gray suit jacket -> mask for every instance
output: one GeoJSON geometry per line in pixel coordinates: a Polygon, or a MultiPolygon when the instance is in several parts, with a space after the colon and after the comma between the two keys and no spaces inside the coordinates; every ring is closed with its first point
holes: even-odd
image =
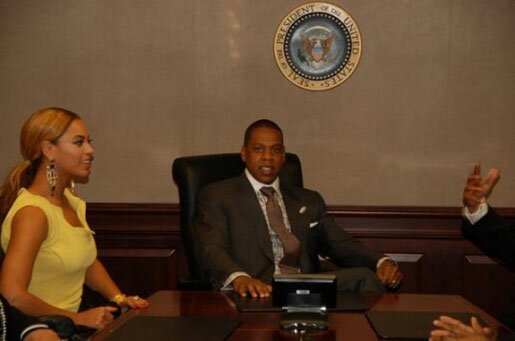
{"type": "MultiPolygon", "coordinates": [[[[271,240],[265,218],[253,189],[245,174],[239,176],[211,184],[203,188],[199,194],[195,224],[195,233],[199,239],[202,264],[215,288],[219,288],[232,272],[242,271],[265,282],[270,282],[274,272],[274,260],[271,240]]],[[[377,262],[383,255],[368,249],[337,225],[333,219],[327,215],[324,201],[317,192],[298,187],[280,187],[292,231],[301,243],[300,265],[302,273],[315,273],[321,269],[318,255],[327,256],[337,265],[343,267],[366,267],[375,271],[377,262]]]]}

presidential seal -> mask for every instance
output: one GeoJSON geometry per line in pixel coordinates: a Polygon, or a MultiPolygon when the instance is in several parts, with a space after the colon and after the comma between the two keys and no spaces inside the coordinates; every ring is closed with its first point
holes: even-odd
{"type": "Polygon", "coordinates": [[[343,83],[355,70],[361,57],[362,47],[361,35],[358,26],[352,17],[343,9],[330,3],[318,2],[313,2],[299,6],[286,15],[281,22],[275,35],[274,46],[274,53],[277,64],[282,74],[295,85],[305,89],[317,91],[331,89],[343,83]]]}

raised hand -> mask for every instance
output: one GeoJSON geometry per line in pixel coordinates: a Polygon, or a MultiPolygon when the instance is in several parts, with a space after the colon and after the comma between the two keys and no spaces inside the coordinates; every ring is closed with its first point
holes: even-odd
{"type": "Polygon", "coordinates": [[[463,204],[468,208],[471,213],[475,212],[480,204],[488,198],[496,184],[500,178],[500,170],[496,168],[491,168],[485,179],[481,179],[481,169],[480,164],[475,164],[473,172],[468,176],[463,195],[463,204]]]}

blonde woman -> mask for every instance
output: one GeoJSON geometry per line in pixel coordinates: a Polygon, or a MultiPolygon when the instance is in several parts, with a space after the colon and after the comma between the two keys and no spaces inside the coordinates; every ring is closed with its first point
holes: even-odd
{"type": "Polygon", "coordinates": [[[147,306],[149,302],[136,296],[126,297],[114,282],[98,259],[93,234],[85,220],[85,204],[70,188],[74,179],[89,177],[94,158],[90,135],[83,121],[76,113],[60,108],[46,108],[35,113],[27,119],[21,130],[20,145],[24,161],[12,170],[1,189],[0,216],[5,215],[1,235],[1,245],[6,254],[0,276],[0,290],[11,304],[28,315],[64,315],[70,317],[76,324],[96,329],[101,328],[112,320],[115,308],[106,305],[79,312],[84,284],[118,305],[139,308],[147,306]]]}

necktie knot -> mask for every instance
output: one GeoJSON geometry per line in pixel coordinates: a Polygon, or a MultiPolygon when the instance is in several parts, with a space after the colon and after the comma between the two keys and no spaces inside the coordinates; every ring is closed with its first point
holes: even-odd
{"type": "Polygon", "coordinates": [[[268,198],[273,198],[275,191],[275,189],[271,186],[265,186],[260,189],[260,191],[268,198]]]}

